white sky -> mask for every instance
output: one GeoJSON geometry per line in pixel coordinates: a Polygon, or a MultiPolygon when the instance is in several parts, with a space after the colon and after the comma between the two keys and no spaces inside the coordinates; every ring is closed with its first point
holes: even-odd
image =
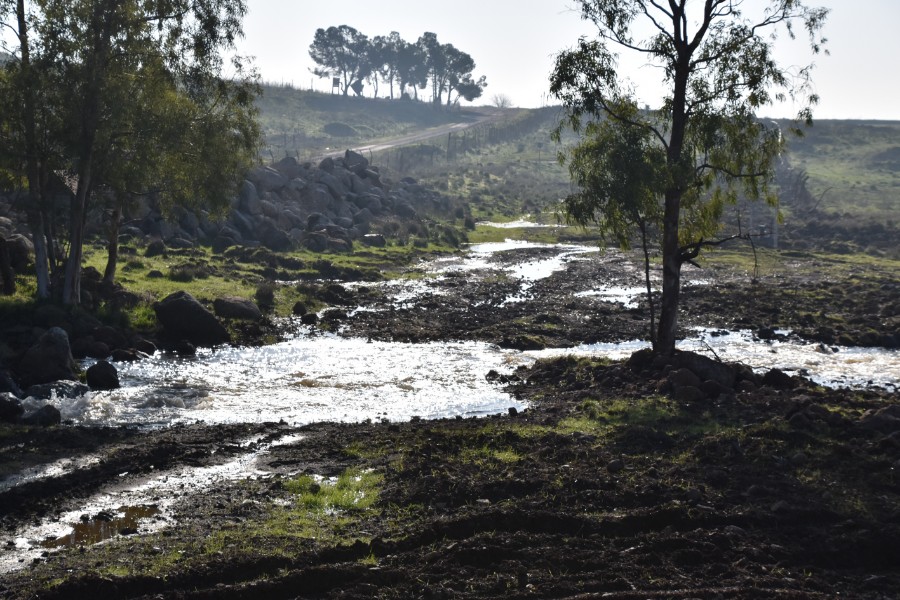
{"type": "MultiPolygon", "coordinates": [[[[592,34],[592,25],[582,20],[573,0],[343,0],[336,2],[289,0],[248,0],[250,13],[245,21],[245,39],[240,43],[239,52],[255,57],[255,63],[265,81],[292,83],[299,88],[327,91],[331,81],[312,76],[308,49],[316,29],[347,24],[372,37],[398,31],[403,38],[412,43],[425,31],[435,32],[440,40],[469,53],[476,62],[475,77],[486,75],[488,84],[482,103],[499,93],[507,95],[517,106],[536,107],[548,102],[548,78],[555,54],[574,45],[579,36],[592,34]]],[[[814,81],[821,100],[813,115],[821,119],[881,119],[900,120],[900,79],[896,63],[900,58],[900,0],[808,0],[809,5],[832,8],[825,31],[830,55],[815,56],[814,81]]],[[[656,106],[654,87],[660,76],[654,69],[637,63],[624,63],[643,101],[656,106]]],[[[789,43],[784,35],[779,41],[785,65],[804,65],[811,59],[806,45],[789,43]]],[[[761,111],[765,117],[792,117],[796,109],[788,106],[761,111]]],[[[746,16],[763,4],[763,0],[744,0],[746,16]]]]}

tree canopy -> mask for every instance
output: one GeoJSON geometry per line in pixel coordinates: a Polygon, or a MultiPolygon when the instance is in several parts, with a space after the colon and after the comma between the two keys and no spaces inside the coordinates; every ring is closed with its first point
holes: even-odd
{"type": "MultiPolygon", "coordinates": [[[[246,9],[244,0],[37,0],[31,2],[3,0],[0,4],[0,19],[18,35],[13,59],[4,66],[6,89],[16,100],[0,107],[6,144],[21,151],[6,154],[3,160],[9,170],[19,173],[29,195],[28,212],[36,248],[45,241],[54,247],[44,223],[50,217],[46,186],[51,174],[69,179],[75,187],[68,223],[68,253],[61,296],[66,303],[79,303],[81,258],[85,215],[95,196],[120,203],[127,197],[152,194],[164,205],[222,205],[235,190],[242,174],[254,158],[258,140],[254,100],[258,92],[255,73],[246,71],[239,58],[231,63],[236,76],[225,80],[223,51],[234,47],[246,9]]],[[[48,256],[36,257],[40,296],[48,294],[41,283],[48,256]]]]}
{"type": "Polygon", "coordinates": [[[346,96],[350,89],[361,95],[364,81],[370,82],[377,98],[379,80],[389,85],[391,99],[394,97],[394,83],[405,93],[408,88],[417,99],[419,90],[431,87],[431,101],[438,105],[446,103],[448,107],[462,99],[472,101],[481,96],[487,84],[485,75],[477,78],[473,75],[476,65],[472,56],[450,44],[441,43],[434,32],[426,32],[414,43],[405,42],[396,31],[387,36],[377,36],[371,39],[348,25],[317,29],[309,50],[310,57],[318,65],[312,72],[319,77],[334,77],[339,80],[342,94],[346,96]]]}
{"type": "Polygon", "coordinates": [[[769,0],[760,14],[748,14],[739,0],[580,0],[582,17],[597,26],[596,39],[581,38],[575,48],[559,53],[551,78],[551,92],[564,103],[568,117],[560,126],[584,132],[584,141],[560,158],[566,162],[579,189],[565,200],[565,210],[572,220],[582,224],[595,223],[623,244],[633,232],[654,233],[662,252],[663,280],[659,326],[652,336],[656,352],[672,353],[676,339],[681,267],[696,258],[702,249],[717,244],[723,210],[740,196],[778,203],[773,187],[773,162],[783,149],[784,138],[777,126],[757,118],[759,108],[789,98],[801,105],[796,121],[811,123],[812,107],[817,101],[810,84],[811,65],[793,70],[777,63],[772,53],[779,33],[794,39],[798,25],[805,31],[813,54],[820,52],[826,40],[820,36],[828,10],[808,7],[802,0],[769,0]],[[617,67],[618,52],[635,52],[660,71],[666,93],[659,108],[642,110],[617,67]],[[650,31],[642,38],[635,31],[650,31]]]}

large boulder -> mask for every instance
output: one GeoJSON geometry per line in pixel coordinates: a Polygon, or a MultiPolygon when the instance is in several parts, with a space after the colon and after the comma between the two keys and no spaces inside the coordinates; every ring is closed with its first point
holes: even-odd
{"type": "Polygon", "coordinates": [[[0,423],[14,423],[18,421],[23,414],[24,410],[19,399],[13,394],[6,392],[0,392],[0,423]]]}
{"type": "Polygon", "coordinates": [[[86,378],[88,386],[93,390],[110,390],[119,388],[120,384],[117,371],[115,367],[104,359],[96,363],[87,369],[86,378]]]}
{"type": "Polygon", "coordinates": [[[248,299],[233,297],[223,297],[215,300],[213,304],[216,316],[223,318],[257,321],[262,320],[262,313],[256,304],[248,299]]]}
{"type": "Polygon", "coordinates": [[[248,180],[254,184],[259,193],[263,193],[269,191],[276,191],[280,190],[286,186],[289,180],[287,177],[274,168],[268,167],[256,167],[248,173],[248,180]]]}
{"type": "Polygon", "coordinates": [[[8,372],[4,370],[0,370],[0,394],[9,393],[17,397],[23,397],[23,392],[19,386],[12,378],[8,372]]]}
{"type": "Polygon", "coordinates": [[[172,294],[153,305],[158,320],[162,326],[165,335],[174,340],[185,339],[198,346],[212,346],[230,341],[230,336],[223,326],[210,311],[203,306],[190,294],[184,291],[180,291],[172,294]]]}
{"type": "Polygon", "coordinates": [[[23,387],[60,380],[71,380],[76,378],[77,367],[74,360],[66,331],[58,327],[50,327],[25,354],[18,367],[21,382],[23,387]]]}
{"type": "Polygon", "coordinates": [[[14,234],[6,238],[6,244],[11,268],[17,273],[27,273],[31,259],[34,253],[34,247],[31,241],[23,235],[18,234],[14,234]]]}
{"type": "Polygon", "coordinates": [[[59,410],[52,405],[46,405],[41,408],[25,416],[21,421],[26,425],[46,427],[61,424],[61,414],[59,410]]]}

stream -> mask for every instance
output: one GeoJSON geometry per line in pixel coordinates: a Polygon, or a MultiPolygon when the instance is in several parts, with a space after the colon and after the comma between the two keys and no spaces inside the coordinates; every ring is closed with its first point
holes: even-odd
{"type": "MultiPolygon", "coordinates": [[[[371,420],[401,421],[413,418],[468,417],[504,413],[511,407],[526,408],[484,377],[488,371],[508,372],[544,357],[570,354],[624,358],[647,343],[639,341],[522,352],[479,342],[435,342],[419,344],[374,341],[320,333],[304,328],[291,340],[263,347],[224,347],[200,350],[195,357],[172,357],[161,353],[139,362],[117,364],[122,388],[111,392],[95,392],[76,399],[52,399],[65,420],[84,425],[133,425],[157,427],[190,422],[220,423],[276,421],[297,425],[326,420],[352,422],[371,420]]],[[[837,347],[805,342],[780,331],[776,340],[758,340],[748,331],[733,332],[699,329],[678,347],[748,364],[759,371],[775,367],[809,377],[822,385],[854,387],[876,386],[895,390],[900,377],[900,352],[895,350],[837,347]]],[[[565,268],[567,263],[597,252],[597,247],[509,242],[473,245],[466,255],[437,259],[423,267],[429,276],[421,280],[382,283],[397,303],[414,303],[418,296],[436,291],[430,285],[453,271],[476,275],[483,269],[498,269],[519,282],[519,291],[504,302],[528,302],[528,290],[539,280],[565,268]],[[551,250],[538,258],[503,260],[504,252],[525,249],[551,250]]],[[[639,286],[600,288],[586,284],[583,294],[597,296],[628,308],[643,291],[639,286]]],[[[25,408],[36,407],[40,402],[28,400],[25,408]]]]}
{"type": "MultiPolygon", "coordinates": [[[[419,344],[375,341],[320,332],[291,323],[298,333],[287,341],[263,347],[223,347],[199,350],[195,357],[177,357],[159,353],[140,362],[116,364],[122,387],[115,391],[90,393],[77,399],[51,399],[68,422],[93,426],[129,425],[150,428],[197,422],[212,424],[281,421],[293,426],[322,421],[405,421],[415,418],[476,417],[528,408],[485,377],[491,369],[504,374],[542,358],[571,354],[622,359],[647,344],[640,340],[537,351],[508,350],[487,343],[446,341],[419,344]]],[[[77,509],[19,530],[0,552],[0,573],[20,568],[57,547],[93,543],[125,531],[146,533],[173,526],[173,508],[188,492],[195,493],[224,480],[269,477],[255,468],[256,460],[276,445],[296,443],[300,437],[290,436],[274,441],[246,440],[247,452],[224,464],[206,467],[185,466],[107,488],[80,502],[77,509]]],[[[750,365],[760,371],[776,367],[833,387],[879,387],[896,391],[900,375],[900,352],[868,348],[845,348],[805,342],[780,330],[772,340],[758,340],[751,332],[697,329],[678,347],[750,365]]],[[[415,305],[418,298],[447,292],[435,284],[446,278],[499,272],[518,283],[518,291],[505,298],[508,303],[527,302],[534,283],[566,268],[570,261],[594,259],[597,247],[509,242],[474,245],[466,255],[435,259],[422,267],[426,278],[378,283],[397,305],[415,305]],[[524,260],[506,251],[541,250],[524,260]]],[[[96,458],[67,459],[25,471],[0,482],[0,491],[88,467],[96,458]]],[[[586,281],[580,294],[631,307],[644,290],[638,285],[600,287],[586,281]]],[[[29,410],[46,402],[30,399],[24,402],[29,410]]],[[[692,285],[709,284],[696,279],[692,285]]]]}

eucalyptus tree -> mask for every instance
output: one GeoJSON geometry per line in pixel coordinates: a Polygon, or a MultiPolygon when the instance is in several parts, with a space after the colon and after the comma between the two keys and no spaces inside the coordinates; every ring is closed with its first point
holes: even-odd
{"type": "Polygon", "coordinates": [[[129,98],[128,110],[117,113],[118,120],[107,143],[99,149],[97,192],[105,200],[109,227],[108,259],[104,274],[104,281],[113,283],[117,265],[119,223],[126,211],[138,198],[151,197],[167,216],[175,207],[223,213],[254,157],[259,135],[254,99],[258,93],[258,85],[251,79],[228,83],[211,77],[204,81],[193,80],[190,93],[173,79],[161,63],[145,60],[116,92],[129,98]]]}
{"type": "MultiPolygon", "coordinates": [[[[72,202],[69,223],[69,247],[62,294],[63,303],[76,304],[80,301],[80,280],[85,221],[92,193],[103,184],[101,159],[111,159],[107,150],[115,144],[121,126],[140,98],[121,92],[129,87],[125,83],[141,75],[140,65],[159,64],[176,90],[199,106],[225,106],[241,112],[253,112],[252,100],[240,85],[222,80],[223,52],[234,47],[234,42],[242,33],[242,19],[246,12],[245,0],[36,0],[35,33],[40,37],[45,61],[61,71],[61,83],[67,91],[69,102],[56,108],[65,116],[66,127],[58,133],[64,139],[71,162],[70,169],[77,184],[72,202]]],[[[161,161],[168,151],[163,144],[150,157],[161,161]]],[[[238,80],[243,77],[242,64],[236,59],[232,64],[238,80]]],[[[240,149],[244,155],[253,151],[250,146],[240,149]]]]}
{"type": "Polygon", "coordinates": [[[813,54],[820,52],[826,40],[821,35],[828,10],[808,6],[801,0],[767,0],[762,11],[753,15],[741,0],[580,0],[582,17],[597,26],[596,39],[581,38],[575,48],[559,53],[550,80],[552,93],[565,104],[568,118],[559,127],[571,126],[579,132],[585,123],[586,141],[562,157],[582,190],[566,198],[565,209],[574,222],[596,222],[622,242],[633,230],[658,231],[662,257],[662,291],[660,317],[653,343],[655,352],[669,354],[674,351],[678,318],[681,267],[695,259],[703,249],[721,242],[717,236],[724,207],[740,195],[777,203],[773,187],[773,162],[785,144],[780,130],[757,118],[757,110],[777,100],[791,99],[802,106],[796,120],[811,123],[811,107],[819,100],[810,88],[811,65],[791,70],[775,61],[774,48],[779,33],[792,39],[802,27],[813,54]],[[633,52],[658,69],[666,91],[660,109],[638,111],[637,102],[619,70],[617,52],[633,52]]]}
{"type": "Polygon", "coordinates": [[[28,196],[25,209],[35,251],[35,269],[38,298],[50,297],[50,259],[48,247],[52,247],[52,239],[48,244],[46,188],[53,156],[54,136],[46,134],[52,123],[59,125],[58,114],[52,110],[54,91],[59,89],[50,83],[59,72],[43,60],[40,43],[32,33],[33,14],[24,0],[0,0],[0,24],[13,34],[13,41],[3,65],[4,76],[0,81],[0,120],[2,124],[0,158],[10,186],[17,188],[28,196]]]}
{"type": "Polygon", "coordinates": [[[319,66],[312,71],[318,77],[335,77],[340,80],[342,95],[347,96],[354,83],[368,77],[372,70],[369,58],[371,44],[367,36],[349,25],[316,29],[314,39],[309,48],[309,56],[319,66]]]}

